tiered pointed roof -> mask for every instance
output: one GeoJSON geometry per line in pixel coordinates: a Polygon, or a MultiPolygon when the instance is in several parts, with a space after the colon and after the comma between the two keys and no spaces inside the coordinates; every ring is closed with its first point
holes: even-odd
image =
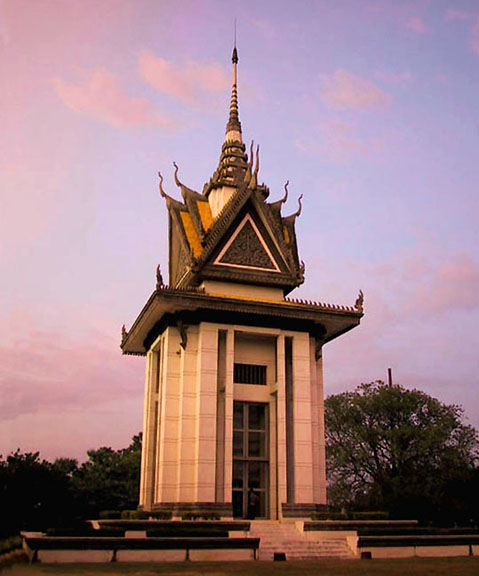
{"type": "Polygon", "coordinates": [[[186,288],[198,286],[205,280],[214,280],[279,287],[287,294],[304,281],[304,265],[299,261],[295,230],[295,221],[300,212],[284,217],[281,213],[282,207],[287,198],[287,185],[283,199],[271,203],[265,202],[269,195],[268,187],[258,182],[259,166],[259,146],[253,160],[253,142],[247,155],[243,141],[238,105],[237,80],[238,56],[236,46],[233,51],[233,81],[229,114],[225,138],[217,168],[209,182],[204,185],[202,193],[190,189],[179,180],[178,169],[175,163],[175,182],[180,189],[183,201],[176,200],[165,193],[160,174],[160,193],[166,200],[169,216],[169,284],[176,288],[186,288]]]}
{"type": "Polygon", "coordinates": [[[301,212],[301,195],[298,211],[283,217],[282,210],[288,196],[288,181],[285,185],[283,198],[268,203],[269,189],[258,181],[259,167],[259,147],[253,159],[253,143],[247,155],[243,141],[238,109],[237,80],[238,53],[235,47],[233,54],[233,85],[225,139],[217,168],[200,193],[184,185],[180,180],[176,163],[174,173],[176,185],[180,188],[182,201],[165,194],[160,173],[160,192],[166,203],[169,215],[169,283],[165,285],[158,267],[156,288],[128,332],[123,327],[121,348],[125,354],[146,354],[152,344],[167,326],[175,326],[180,331],[183,348],[187,346],[187,327],[204,321],[305,331],[315,338],[317,358],[321,353],[321,346],[357,326],[363,314],[363,295],[361,291],[354,306],[342,306],[282,298],[279,293],[287,294],[304,281],[304,264],[299,260],[296,240],[295,223],[301,212]],[[227,290],[226,294],[217,290],[222,286],[214,281],[271,287],[281,290],[227,290]]]}

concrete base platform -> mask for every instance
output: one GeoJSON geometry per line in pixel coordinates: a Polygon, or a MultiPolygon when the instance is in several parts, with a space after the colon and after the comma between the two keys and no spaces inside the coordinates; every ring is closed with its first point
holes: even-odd
{"type": "Polygon", "coordinates": [[[472,555],[476,556],[479,555],[479,546],[459,545],[444,545],[440,546],[407,546],[373,547],[360,547],[360,554],[366,553],[370,553],[372,559],[397,558],[404,558],[417,557],[430,558],[468,556],[472,555]]]}

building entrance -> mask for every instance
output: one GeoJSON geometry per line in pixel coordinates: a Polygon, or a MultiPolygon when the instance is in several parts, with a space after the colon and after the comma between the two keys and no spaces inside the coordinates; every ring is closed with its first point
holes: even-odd
{"type": "Polygon", "coordinates": [[[234,402],[233,447],[233,470],[232,493],[233,513],[234,517],[245,518],[263,518],[268,517],[269,499],[269,448],[268,404],[264,404],[241,402],[234,402]]]}

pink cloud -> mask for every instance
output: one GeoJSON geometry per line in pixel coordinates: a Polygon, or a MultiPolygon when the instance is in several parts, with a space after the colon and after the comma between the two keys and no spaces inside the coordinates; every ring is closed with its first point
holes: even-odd
{"type": "Polygon", "coordinates": [[[321,75],[321,81],[322,85],[321,96],[324,103],[329,107],[338,110],[357,109],[361,110],[381,108],[387,106],[390,102],[390,95],[378,88],[371,82],[342,69],[338,69],[331,76],[321,75]]]}
{"type": "Polygon", "coordinates": [[[82,407],[55,409],[54,407],[45,409],[36,413],[22,414],[12,419],[0,421],[0,454],[5,456],[19,448],[23,452],[31,452],[40,451],[41,457],[52,461],[58,457],[76,458],[80,461],[85,461],[87,457],[87,450],[96,449],[102,446],[110,446],[115,449],[123,448],[129,446],[132,436],[142,429],[142,392],[135,398],[117,399],[113,396],[108,404],[90,406],[86,409],[82,407]]]}
{"type": "Polygon", "coordinates": [[[359,137],[356,126],[353,123],[342,121],[338,119],[330,119],[321,124],[318,130],[321,135],[321,143],[319,144],[313,139],[301,137],[296,138],[295,143],[296,148],[301,152],[307,155],[314,155],[319,156],[323,159],[326,158],[331,162],[345,162],[358,155],[365,156],[368,152],[368,145],[359,137]]]}
{"type": "Polygon", "coordinates": [[[447,85],[449,82],[449,77],[445,74],[441,72],[437,74],[437,78],[440,83],[444,85],[447,85]]]}
{"type": "Polygon", "coordinates": [[[370,276],[374,278],[377,285],[382,285],[385,293],[390,301],[394,301],[395,308],[410,316],[419,317],[451,313],[461,313],[465,311],[479,310],[479,302],[476,295],[479,291],[479,261],[469,254],[461,253],[443,255],[436,253],[437,247],[433,246],[427,249],[433,253],[428,254],[417,249],[414,254],[402,254],[388,265],[374,266],[370,272],[370,276]]]}
{"type": "Polygon", "coordinates": [[[72,110],[118,128],[145,126],[160,126],[164,128],[174,128],[173,120],[157,111],[151,102],[145,98],[133,97],[124,92],[117,77],[113,74],[103,69],[98,69],[86,73],[83,81],[76,84],[67,82],[58,78],[53,81],[56,92],[65,105],[72,110]]]}
{"type": "Polygon", "coordinates": [[[278,34],[276,29],[270,20],[259,18],[250,18],[249,22],[252,26],[256,28],[261,35],[266,37],[270,40],[274,40],[278,34]]]}
{"type": "Polygon", "coordinates": [[[320,121],[314,128],[315,138],[302,135],[295,140],[295,146],[301,152],[307,155],[316,155],[333,162],[347,162],[354,158],[369,159],[379,157],[386,147],[385,134],[377,130],[366,129],[354,121],[350,121],[336,116],[331,116],[320,121]]]}
{"type": "Polygon", "coordinates": [[[37,331],[16,340],[0,344],[0,386],[2,390],[0,405],[0,420],[11,419],[23,414],[31,414],[48,410],[85,409],[107,403],[113,398],[118,399],[132,398],[142,393],[142,376],[144,359],[123,358],[117,344],[116,347],[110,337],[102,337],[98,333],[86,335],[81,341],[68,341],[63,334],[37,331]]]}
{"type": "Polygon", "coordinates": [[[7,16],[6,3],[2,0],[0,0],[0,42],[6,47],[10,42],[10,33],[9,28],[7,24],[7,16]]]}
{"type": "Polygon", "coordinates": [[[403,85],[408,83],[413,80],[413,75],[408,71],[400,73],[388,72],[376,72],[376,77],[389,84],[398,85],[403,85]]]}
{"type": "Polygon", "coordinates": [[[479,290],[479,262],[475,261],[469,254],[458,254],[452,259],[442,264],[434,270],[431,280],[426,286],[422,286],[418,292],[418,301],[428,309],[435,312],[443,312],[476,309],[479,305],[477,298],[479,290]]]}
{"type": "Polygon", "coordinates": [[[445,17],[447,21],[462,20],[462,21],[466,20],[466,21],[470,19],[472,14],[463,10],[452,9],[448,9],[446,12],[446,16],[445,17]]]}
{"type": "Polygon", "coordinates": [[[406,23],[406,28],[418,34],[425,34],[427,30],[421,18],[417,16],[413,16],[408,19],[406,23]]]}
{"type": "Polygon", "coordinates": [[[213,93],[224,93],[231,84],[231,80],[222,67],[216,63],[207,64],[191,60],[187,61],[183,66],[178,66],[167,60],[157,57],[150,51],[143,51],[139,58],[139,67],[142,77],[153,87],[159,91],[170,95],[188,104],[194,103],[199,94],[203,96],[213,93]]]}
{"type": "Polygon", "coordinates": [[[446,21],[461,21],[469,23],[469,42],[471,49],[475,54],[479,54],[479,12],[469,12],[460,10],[448,9],[445,16],[446,21]]]}
{"type": "Polygon", "coordinates": [[[336,160],[351,156],[356,153],[363,154],[367,153],[367,145],[361,139],[358,134],[357,128],[355,124],[351,122],[347,122],[337,118],[332,118],[324,122],[321,130],[324,144],[329,157],[336,160]]]}

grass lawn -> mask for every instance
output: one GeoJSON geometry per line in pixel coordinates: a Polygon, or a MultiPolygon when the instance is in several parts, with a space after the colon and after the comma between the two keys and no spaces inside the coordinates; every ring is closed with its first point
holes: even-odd
{"type": "Polygon", "coordinates": [[[157,563],[73,564],[37,564],[33,565],[17,564],[5,570],[4,576],[53,576],[57,575],[74,576],[96,576],[100,575],[111,576],[123,575],[153,576],[157,574],[167,576],[198,576],[206,574],[210,576],[297,576],[433,576],[437,575],[456,576],[479,576],[479,557],[457,557],[455,558],[415,558],[407,559],[339,561],[335,560],[291,562],[252,562],[214,563],[157,563]]]}

